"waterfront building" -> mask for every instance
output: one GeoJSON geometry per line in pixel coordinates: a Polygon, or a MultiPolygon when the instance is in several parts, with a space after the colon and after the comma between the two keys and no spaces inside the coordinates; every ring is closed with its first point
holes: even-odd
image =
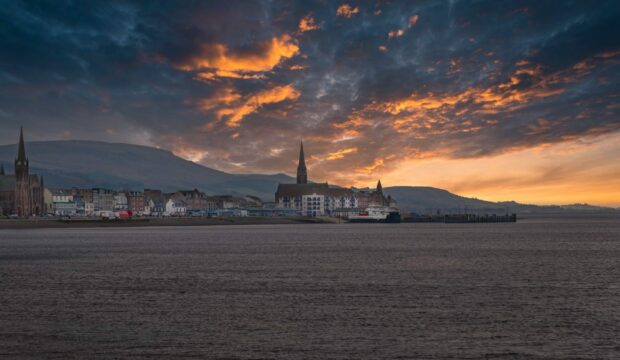
{"type": "Polygon", "coordinates": [[[187,212],[199,212],[209,210],[209,203],[208,198],[206,194],[196,189],[192,190],[184,190],[178,191],[172,194],[171,197],[173,200],[183,202],[185,205],[187,212]]]}
{"type": "Polygon", "coordinates": [[[125,193],[126,199],[127,197],[128,210],[130,210],[135,214],[143,214],[145,209],[145,202],[144,193],[139,191],[128,191],[125,193]]]}
{"type": "Polygon", "coordinates": [[[217,195],[215,196],[210,196],[208,201],[212,204],[209,210],[220,209],[231,209],[239,207],[239,204],[232,195],[217,195]]]}
{"type": "Polygon", "coordinates": [[[37,216],[41,216],[47,214],[47,209],[45,205],[45,191],[43,177],[29,173],[29,160],[26,155],[25,145],[23,133],[23,128],[21,128],[19,138],[18,153],[14,163],[15,169],[14,175],[6,175],[4,165],[0,168],[0,210],[4,216],[12,214],[22,217],[37,216]]]}
{"type": "Polygon", "coordinates": [[[387,206],[391,206],[396,207],[396,203],[391,198],[387,198],[384,196],[381,182],[379,180],[375,189],[365,188],[361,189],[357,188],[353,188],[351,189],[355,195],[353,195],[357,198],[358,202],[357,206],[361,208],[366,208],[372,205],[387,206]]]}
{"type": "Polygon", "coordinates": [[[185,216],[187,212],[186,204],[181,201],[171,198],[169,199],[168,199],[165,205],[165,211],[164,215],[167,216],[185,216]]]}
{"type": "Polygon", "coordinates": [[[53,209],[52,192],[49,189],[45,188],[44,189],[44,200],[45,210],[45,214],[53,214],[54,210],[53,209]]]}
{"type": "Polygon", "coordinates": [[[93,203],[86,203],[80,192],[76,192],[75,189],[52,189],[50,192],[50,201],[49,213],[59,216],[87,216],[93,214],[93,203]]]}
{"type": "Polygon", "coordinates": [[[161,216],[165,213],[166,200],[161,190],[145,189],[144,192],[144,197],[145,207],[144,214],[150,216],[161,216]]]}
{"type": "Polygon", "coordinates": [[[126,194],[123,192],[118,192],[113,195],[114,201],[114,211],[121,211],[128,210],[128,200],[126,194]]]}
{"type": "Polygon", "coordinates": [[[146,199],[145,197],[144,205],[144,209],[142,213],[145,216],[155,216],[156,214],[152,212],[152,210],[155,206],[155,205],[152,199],[146,199]]]}
{"type": "Polygon", "coordinates": [[[94,212],[109,211],[114,211],[114,193],[112,190],[100,188],[93,188],[92,193],[94,208],[94,212]]]}
{"type": "Polygon", "coordinates": [[[11,175],[5,175],[3,170],[0,174],[0,215],[8,215],[13,214],[14,209],[15,197],[15,177],[11,175]]]}
{"type": "Polygon", "coordinates": [[[319,194],[314,193],[309,195],[302,195],[302,214],[309,216],[321,216],[325,215],[326,210],[325,203],[325,195],[319,194]]]}
{"type": "Polygon", "coordinates": [[[90,202],[84,202],[84,216],[93,216],[95,212],[95,210],[94,203],[90,202]]]}
{"type": "Polygon", "coordinates": [[[66,203],[71,202],[73,201],[73,197],[72,192],[61,189],[53,189],[51,190],[52,196],[52,202],[55,203],[66,203]]]}
{"type": "Polygon", "coordinates": [[[74,216],[78,214],[77,206],[72,193],[70,190],[56,189],[51,189],[52,199],[52,214],[59,216],[74,216]]]}
{"type": "Polygon", "coordinates": [[[88,189],[72,188],[71,190],[74,197],[80,197],[84,202],[85,203],[93,203],[93,189],[88,189]]]}
{"type": "Polygon", "coordinates": [[[262,201],[258,198],[253,196],[249,196],[241,197],[229,195],[217,195],[208,197],[209,203],[209,210],[218,209],[244,209],[252,207],[257,207],[262,206],[262,201]]]}

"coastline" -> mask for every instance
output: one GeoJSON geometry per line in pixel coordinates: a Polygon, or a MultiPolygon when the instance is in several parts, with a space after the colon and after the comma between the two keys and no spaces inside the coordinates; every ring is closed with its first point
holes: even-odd
{"type": "MultiPolygon", "coordinates": [[[[54,218],[8,219],[0,219],[0,230],[6,230],[58,228],[93,228],[138,227],[203,226],[250,225],[274,225],[317,224],[330,224],[347,223],[347,221],[336,218],[324,217],[218,217],[214,218],[198,217],[155,217],[153,218],[136,218],[129,220],[105,220],[98,218],[80,218],[65,220],[54,218]]],[[[620,212],[581,212],[577,211],[569,213],[532,213],[519,215],[519,222],[528,222],[532,223],[547,222],[551,220],[565,222],[603,222],[620,220],[620,212]]],[[[408,222],[412,224],[421,225],[426,223],[408,222]]],[[[471,224],[495,224],[493,223],[467,223],[471,224]]],[[[430,224],[445,224],[442,222],[436,222],[430,224]]]]}
{"type": "Polygon", "coordinates": [[[65,220],[55,219],[6,219],[0,220],[0,230],[7,229],[25,229],[48,228],[88,228],[111,227],[146,227],[169,226],[205,226],[228,225],[250,225],[299,224],[322,224],[337,223],[337,220],[327,218],[281,217],[237,217],[205,218],[199,217],[193,218],[189,217],[187,218],[140,218],[128,220],[78,219],[65,220]]]}

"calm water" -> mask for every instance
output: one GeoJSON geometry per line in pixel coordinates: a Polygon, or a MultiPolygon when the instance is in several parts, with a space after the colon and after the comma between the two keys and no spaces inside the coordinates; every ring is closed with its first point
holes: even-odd
{"type": "Polygon", "coordinates": [[[0,358],[111,359],[115,358],[330,359],[360,358],[373,359],[472,359],[477,358],[620,359],[620,220],[572,220],[534,220],[511,224],[444,225],[440,224],[360,225],[311,225],[37,230],[0,231],[0,358]]]}

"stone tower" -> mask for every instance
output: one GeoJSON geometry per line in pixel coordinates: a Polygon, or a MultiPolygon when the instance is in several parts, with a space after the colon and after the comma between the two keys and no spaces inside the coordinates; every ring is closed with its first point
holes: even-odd
{"type": "Polygon", "coordinates": [[[31,208],[32,204],[29,168],[29,161],[26,155],[23,134],[23,128],[20,128],[20,134],[18,151],[18,155],[15,161],[15,209],[18,216],[29,216],[33,213],[31,208]]]}
{"type": "Polygon", "coordinates": [[[301,143],[299,158],[299,161],[297,169],[297,184],[306,184],[308,183],[307,176],[307,169],[306,169],[304,153],[303,146],[303,140],[301,143]]]}

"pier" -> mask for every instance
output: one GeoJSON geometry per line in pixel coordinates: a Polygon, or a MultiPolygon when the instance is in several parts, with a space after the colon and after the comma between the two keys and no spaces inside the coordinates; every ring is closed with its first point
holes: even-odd
{"type": "Polygon", "coordinates": [[[412,214],[414,215],[407,216],[403,218],[402,222],[425,223],[494,223],[517,222],[517,214],[512,214],[499,215],[493,214],[480,215],[474,214],[455,214],[433,215],[422,215],[412,214]]]}

